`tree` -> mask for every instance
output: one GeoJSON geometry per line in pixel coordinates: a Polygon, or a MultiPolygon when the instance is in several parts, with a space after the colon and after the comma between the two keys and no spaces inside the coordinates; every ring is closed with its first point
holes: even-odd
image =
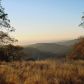
{"type": "Polygon", "coordinates": [[[7,45],[5,45],[0,47],[0,60],[3,61],[10,61],[23,60],[22,58],[25,54],[23,51],[23,47],[19,46],[15,46],[11,44],[7,45]]]}
{"type": "Polygon", "coordinates": [[[0,0],[0,43],[1,45],[4,44],[10,43],[9,44],[12,42],[18,41],[16,40],[15,39],[10,37],[9,32],[11,32],[15,31],[14,26],[13,28],[10,24],[10,20],[8,19],[8,15],[9,14],[5,13],[5,9],[2,7],[1,2],[3,0],[0,0]]]}
{"type": "MultiPolygon", "coordinates": [[[[13,38],[8,34],[11,32],[15,31],[14,26],[13,28],[10,24],[10,20],[8,19],[8,15],[9,14],[5,13],[5,9],[2,7],[1,2],[3,0],[0,0],[0,60],[8,61],[11,56],[15,56],[13,55],[14,53],[13,49],[15,49],[15,48],[16,47],[12,45],[8,45],[10,44],[17,41],[17,40],[13,38]],[[6,45],[5,46],[5,44],[6,44],[6,45]],[[12,48],[11,49],[11,47],[12,47],[12,48]],[[10,52],[9,53],[9,51],[10,51],[10,52]]],[[[20,50],[18,50],[16,49],[18,51],[20,50]]]]}
{"type": "Polygon", "coordinates": [[[82,21],[80,25],[79,23],[79,26],[84,27],[84,15],[82,15],[81,19],[82,21]]]}
{"type": "Polygon", "coordinates": [[[11,32],[15,30],[10,24],[10,20],[8,19],[8,15],[9,14],[5,13],[4,9],[5,10],[2,6],[1,4],[1,0],[0,1],[0,24],[1,28],[4,27],[6,27],[4,28],[8,31],[12,31],[11,32]]]}
{"type": "Polygon", "coordinates": [[[20,60],[21,60],[22,55],[24,55],[24,52],[22,51],[23,49],[23,47],[19,46],[15,46],[11,43],[18,41],[17,40],[13,38],[8,34],[11,32],[15,31],[15,28],[10,25],[10,20],[8,19],[8,15],[9,14],[5,13],[5,9],[2,7],[1,2],[3,0],[0,0],[0,60],[7,61],[20,60]]]}
{"type": "Polygon", "coordinates": [[[10,37],[8,33],[1,31],[0,32],[0,46],[4,45],[5,44],[10,44],[18,40],[15,39],[10,37]]]}
{"type": "Polygon", "coordinates": [[[75,59],[73,60],[78,59],[83,59],[84,61],[84,38],[82,37],[78,39],[80,41],[74,45],[72,50],[68,57],[70,58],[68,59],[75,59]]]}
{"type": "MultiPolygon", "coordinates": [[[[84,61],[84,37],[82,37],[78,39],[80,41],[78,43],[73,46],[73,50],[72,51],[69,55],[69,57],[68,55],[69,59],[83,59],[84,61]]],[[[78,25],[84,28],[84,14],[81,18],[82,21],[80,25],[78,25]]]]}
{"type": "Polygon", "coordinates": [[[25,55],[24,54],[23,49],[23,47],[19,46],[15,46],[10,44],[5,46],[4,45],[4,49],[5,53],[4,51],[5,55],[9,61],[17,60],[21,60],[21,56],[25,55]]]}

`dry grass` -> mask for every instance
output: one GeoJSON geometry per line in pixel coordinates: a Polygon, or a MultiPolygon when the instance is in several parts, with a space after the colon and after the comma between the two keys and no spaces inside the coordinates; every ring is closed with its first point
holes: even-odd
{"type": "Polygon", "coordinates": [[[0,62],[0,84],[84,84],[84,61],[66,62],[68,63],[64,62],[59,62],[47,60],[48,61],[43,61],[27,62],[12,62],[10,63],[0,62]]]}

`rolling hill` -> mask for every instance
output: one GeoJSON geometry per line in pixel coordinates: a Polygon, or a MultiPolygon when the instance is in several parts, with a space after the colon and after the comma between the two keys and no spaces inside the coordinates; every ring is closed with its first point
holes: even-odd
{"type": "Polygon", "coordinates": [[[78,39],[74,39],[76,40],[70,40],[61,42],[53,43],[40,43],[29,45],[24,48],[24,52],[25,52],[27,56],[25,57],[28,59],[41,59],[54,58],[58,58],[66,56],[71,50],[73,45],[78,42],[78,39]]]}
{"type": "Polygon", "coordinates": [[[57,42],[57,44],[62,45],[68,46],[72,46],[80,41],[78,40],[80,39],[73,39],[75,40],[70,40],[59,42],[57,42]]]}
{"type": "Polygon", "coordinates": [[[70,47],[64,46],[66,45],[61,45],[54,43],[39,43],[31,45],[29,47],[38,49],[39,50],[43,52],[50,52],[56,54],[62,54],[66,53],[69,48],[70,47]]]}

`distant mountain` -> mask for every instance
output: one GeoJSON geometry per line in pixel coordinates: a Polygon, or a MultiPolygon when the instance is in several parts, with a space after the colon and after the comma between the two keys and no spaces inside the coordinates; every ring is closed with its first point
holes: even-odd
{"type": "Polygon", "coordinates": [[[66,45],[61,45],[54,43],[39,43],[31,45],[29,47],[38,49],[39,50],[43,52],[50,52],[56,54],[63,54],[67,52],[69,48],[70,47],[64,46],[66,45]]]}
{"type": "Polygon", "coordinates": [[[75,39],[73,40],[64,41],[60,42],[57,42],[57,44],[62,45],[68,46],[72,46],[80,41],[78,40],[80,39],[75,39]]]}
{"type": "Polygon", "coordinates": [[[32,58],[35,59],[41,59],[54,58],[58,58],[66,56],[71,50],[73,45],[77,43],[78,41],[78,39],[74,39],[76,40],[71,40],[62,42],[52,43],[40,43],[34,44],[27,46],[24,48],[24,52],[25,52],[27,56],[26,55],[26,59],[32,58]]]}

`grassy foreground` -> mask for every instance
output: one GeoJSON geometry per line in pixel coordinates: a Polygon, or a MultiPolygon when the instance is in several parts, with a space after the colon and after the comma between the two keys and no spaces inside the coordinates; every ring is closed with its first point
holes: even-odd
{"type": "Polygon", "coordinates": [[[68,62],[59,62],[47,60],[46,61],[42,61],[28,62],[14,62],[8,63],[4,62],[0,62],[0,84],[84,84],[84,61],[80,61],[70,62],[72,63],[68,62]]]}

